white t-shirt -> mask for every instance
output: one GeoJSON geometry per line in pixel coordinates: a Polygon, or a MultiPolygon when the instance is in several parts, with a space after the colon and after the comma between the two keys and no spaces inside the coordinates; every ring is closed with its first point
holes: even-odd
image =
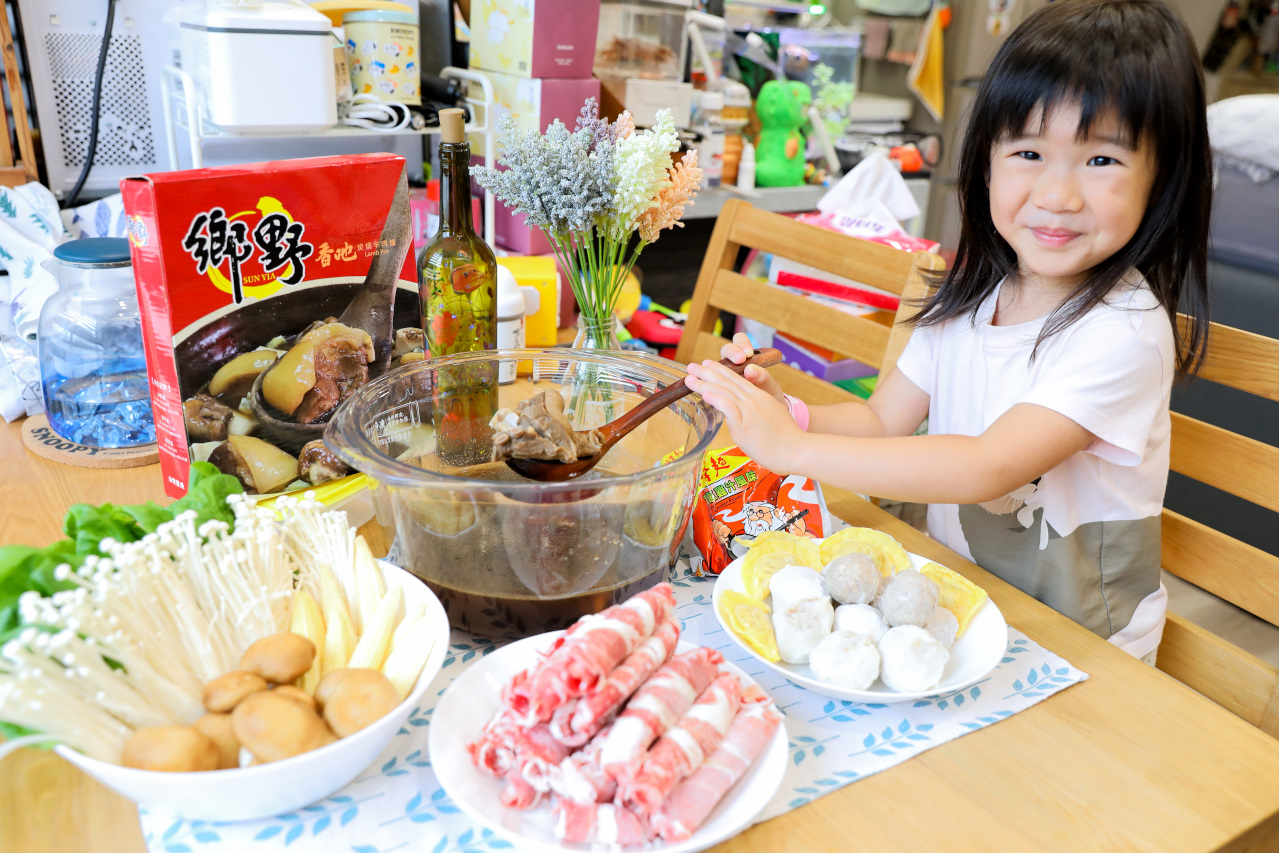
{"type": "Polygon", "coordinates": [[[976,507],[934,504],[928,510],[929,532],[934,538],[1139,657],[1156,650],[1162,631],[1167,596],[1159,583],[1159,524],[1169,465],[1169,399],[1175,367],[1175,344],[1169,316],[1141,277],[1133,275],[1134,284],[1122,285],[1072,325],[1043,341],[1032,363],[1030,356],[1046,318],[1011,326],[991,325],[1000,286],[982,303],[975,318],[966,316],[915,330],[896,367],[929,396],[929,431],[933,434],[979,435],[1015,404],[1032,403],[1063,414],[1096,436],[1091,446],[1005,498],[976,507]]]}

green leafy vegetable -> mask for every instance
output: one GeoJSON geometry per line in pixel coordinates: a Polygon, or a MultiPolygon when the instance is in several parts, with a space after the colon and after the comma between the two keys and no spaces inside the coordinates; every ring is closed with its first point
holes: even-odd
{"type": "Polygon", "coordinates": [[[187,495],[167,507],[161,507],[152,502],[130,506],[76,504],[69,509],[63,527],[66,538],[44,548],[16,545],[0,546],[0,644],[14,635],[21,626],[16,602],[23,592],[32,591],[47,596],[72,585],[55,579],[55,568],[64,563],[77,569],[89,555],[101,556],[100,542],[107,537],[123,542],[137,541],[183,511],[197,511],[197,525],[211,519],[219,519],[234,525],[234,514],[225,501],[229,495],[243,492],[239,479],[221,473],[210,463],[192,463],[187,495]]]}

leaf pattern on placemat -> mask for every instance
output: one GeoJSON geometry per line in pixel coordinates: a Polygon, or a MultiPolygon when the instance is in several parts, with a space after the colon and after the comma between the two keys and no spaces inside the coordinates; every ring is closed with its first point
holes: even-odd
{"type": "MultiPolygon", "coordinates": [[[[859,703],[829,698],[799,687],[743,652],[723,631],[711,611],[710,578],[697,577],[682,559],[671,572],[684,639],[720,650],[769,690],[785,714],[788,738],[787,768],[777,794],[758,817],[759,821],[790,811],[837,789],[888,768],[955,737],[992,725],[1088,677],[1010,627],[1009,643],[999,666],[981,681],[962,690],[914,702],[894,704],[859,703]]],[[[518,849],[518,845],[475,823],[454,804],[437,782],[427,749],[427,735],[433,711],[451,681],[468,666],[501,646],[502,642],[454,631],[442,671],[422,704],[413,710],[384,753],[349,785],[332,796],[295,813],[244,823],[189,822],[157,810],[140,810],[149,853],[226,853],[283,850],[322,853],[349,851],[356,853],[471,853],[518,849]]]]}

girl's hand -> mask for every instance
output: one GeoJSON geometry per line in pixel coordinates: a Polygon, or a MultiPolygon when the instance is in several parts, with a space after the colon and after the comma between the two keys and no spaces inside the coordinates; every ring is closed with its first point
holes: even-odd
{"type": "Polygon", "coordinates": [[[792,473],[793,452],[806,435],[798,427],[785,404],[761,388],[714,361],[706,361],[699,365],[689,365],[686,383],[689,388],[702,396],[707,403],[722,413],[733,440],[749,455],[765,467],[778,473],[792,473]]]}
{"type": "MultiPolygon", "coordinates": [[[[752,365],[745,370],[745,378],[757,387],[784,404],[785,400],[781,389],[777,382],[771,376],[766,369],[752,365]]],[[[737,333],[730,343],[724,345],[721,350],[721,358],[726,358],[736,364],[742,364],[755,353],[748,337],[743,333],[737,333]]]]}

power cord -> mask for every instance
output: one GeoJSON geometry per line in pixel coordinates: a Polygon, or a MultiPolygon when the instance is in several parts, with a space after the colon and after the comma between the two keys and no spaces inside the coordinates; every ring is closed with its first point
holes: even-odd
{"type": "Polygon", "coordinates": [[[78,178],[63,206],[69,208],[74,206],[91,170],[96,155],[102,87],[106,63],[109,52],[116,0],[107,0],[107,7],[104,32],[97,65],[91,114],[91,121],[87,152],[78,178]]]}
{"type": "Polygon", "coordinates": [[[354,96],[349,103],[338,105],[339,123],[383,132],[396,132],[408,129],[413,125],[414,113],[403,104],[392,102],[383,102],[374,95],[363,93],[354,96]]]}

